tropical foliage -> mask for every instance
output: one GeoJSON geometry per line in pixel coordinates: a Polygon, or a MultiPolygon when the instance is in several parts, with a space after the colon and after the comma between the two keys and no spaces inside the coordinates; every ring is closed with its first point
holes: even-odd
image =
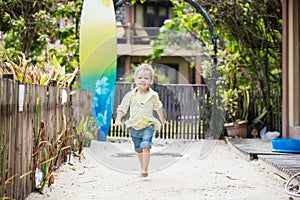
{"type": "Polygon", "coordinates": [[[59,167],[59,162],[67,162],[68,156],[70,155],[71,151],[70,141],[73,141],[73,136],[68,129],[67,124],[67,120],[63,114],[63,125],[62,130],[59,130],[51,139],[47,138],[47,134],[46,130],[47,128],[47,124],[39,118],[38,114],[41,107],[39,97],[36,100],[36,122],[33,128],[33,171],[28,172],[24,174],[19,178],[22,178],[34,172],[35,176],[34,180],[35,182],[35,187],[38,191],[43,192],[45,185],[51,186],[54,182],[54,176],[53,172],[59,167]]]}
{"type": "MultiPolygon", "coordinates": [[[[282,22],[281,13],[281,3],[279,0],[263,1],[248,1],[238,0],[233,2],[228,0],[222,2],[214,0],[200,2],[214,22],[215,31],[218,37],[219,55],[222,54],[218,61],[220,75],[224,80],[225,97],[230,97],[232,101],[226,112],[228,121],[236,114],[235,118],[248,118],[248,120],[258,123],[257,118],[262,119],[264,124],[271,125],[272,102],[271,91],[275,91],[279,96],[281,93],[281,26],[282,22]],[[253,111],[256,105],[256,98],[261,99],[261,107],[257,108],[262,114],[265,109],[268,113],[264,118],[254,115],[253,111]],[[238,97],[247,96],[248,90],[250,97],[249,102],[238,103],[238,97]],[[243,109],[249,105],[248,111],[239,112],[233,115],[231,111],[243,109]],[[231,60],[230,57],[239,55],[234,64],[225,62],[231,60]],[[222,56],[225,51],[226,57],[222,56]],[[232,115],[228,115],[230,111],[232,115]]],[[[171,31],[175,32],[179,35],[193,37],[201,43],[203,47],[209,50],[211,42],[211,36],[208,25],[201,14],[196,14],[193,8],[185,2],[172,1],[174,5],[175,18],[167,22],[162,29],[161,39],[153,44],[155,48],[151,58],[158,58],[163,51],[160,45],[171,45],[171,41],[168,40],[168,36],[171,31]]]]}
{"type": "Polygon", "coordinates": [[[19,54],[23,52],[26,56],[28,64],[35,64],[39,63],[43,66],[44,61],[50,63],[54,56],[55,56],[60,65],[65,67],[67,73],[73,72],[79,65],[78,61],[79,57],[78,53],[79,51],[78,45],[79,33],[79,21],[82,1],[54,0],[47,1],[29,0],[19,1],[21,0],[8,0],[6,1],[0,1],[0,33],[4,41],[0,46],[0,66],[4,66],[8,57],[12,62],[17,63],[19,54]]]}
{"type": "MultiPolygon", "coordinates": [[[[239,0],[232,4],[231,1],[210,1],[202,4],[209,10],[214,18],[218,28],[217,31],[220,36],[220,47],[224,46],[232,52],[238,52],[241,58],[239,67],[243,74],[244,80],[248,82],[251,89],[251,95],[250,110],[254,110],[256,103],[255,101],[258,97],[262,102],[263,107],[258,108],[263,114],[265,108],[267,113],[263,121],[268,127],[272,120],[271,116],[274,109],[271,93],[281,95],[281,65],[282,25],[281,0],[255,1],[245,1],[239,0]]],[[[255,119],[260,116],[253,116],[253,112],[249,112],[249,120],[255,119]]],[[[278,106],[276,109],[281,110],[278,106]]],[[[267,128],[272,129],[272,127],[267,128]]]]}
{"type": "Polygon", "coordinates": [[[82,153],[83,147],[88,147],[91,145],[91,141],[97,136],[99,127],[97,127],[95,123],[95,119],[92,117],[83,117],[79,123],[77,128],[76,131],[76,137],[74,140],[74,151],[75,155],[81,155],[82,153]]]}
{"type": "Polygon", "coordinates": [[[74,83],[76,77],[79,69],[78,67],[71,73],[66,73],[65,68],[60,65],[55,56],[54,55],[52,59],[48,64],[47,62],[43,63],[29,64],[28,60],[25,58],[25,54],[21,53],[20,56],[17,56],[19,62],[15,63],[11,58],[7,57],[3,65],[0,69],[0,77],[6,74],[11,74],[14,80],[17,80],[22,83],[24,82],[34,84],[38,84],[48,86],[46,85],[53,84],[58,85],[62,87],[70,87],[73,83],[73,89],[76,85],[74,83]]]}

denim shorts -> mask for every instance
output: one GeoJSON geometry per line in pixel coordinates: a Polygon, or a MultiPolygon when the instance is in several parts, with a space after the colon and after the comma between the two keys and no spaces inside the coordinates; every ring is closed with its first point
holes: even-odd
{"type": "Polygon", "coordinates": [[[140,129],[137,130],[131,127],[130,129],[130,133],[132,138],[132,140],[134,144],[134,148],[137,153],[141,153],[143,148],[151,148],[152,139],[154,132],[154,125],[150,125],[150,126],[140,129]]]}

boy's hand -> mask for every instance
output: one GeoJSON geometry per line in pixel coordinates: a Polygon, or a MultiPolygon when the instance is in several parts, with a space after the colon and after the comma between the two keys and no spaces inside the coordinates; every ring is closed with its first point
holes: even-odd
{"type": "Polygon", "coordinates": [[[169,125],[169,122],[163,119],[164,120],[160,120],[162,125],[169,125]]]}

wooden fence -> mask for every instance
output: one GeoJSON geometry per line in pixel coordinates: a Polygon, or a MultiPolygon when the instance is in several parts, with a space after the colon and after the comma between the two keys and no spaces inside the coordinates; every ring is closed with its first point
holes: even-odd
{"type": "MultiPolygon", "coordinates": [[[[158,92],[160,99],[164,106],[165,116],[169,123],[170,124],[163,127],[156,136],[165,139],[203,139],[208,128],[209,114],[210,112],[209,93],[206,85],[182,85],[174,84],[162,85],[154,84],[153,89],[158,92]]],[[[114,110],[113,121],[116,116],[116,108],[120,103],[124,95],[134,87],[134,83],[128,83],[118,82],[116,88],[114,110]]],[[[121,127],[117,127],[111,126],[111,130],[108,137],[128,137],[129,133],[125,126],[121,127]]],[[[124,119],[128,118],[128,113],[124,118],[124,119]]]]}
{"type": "MultiPolygon", "coordinates": [[[[165,111],[165,115],[170,124],[169,126],[165,126],[158,134],[157,137],[164,138],[174,138],[197,139],[201,139],[205,138],[205,134],[207,134],[211,112],[210,102],[209,101],[210,96],[206,85],[186,85],[174,84],[158,85],[153,85],[152,87],[157,91],[164,106],[165,111]]],[[[276,93],[271,95],[272,108],[270,112],[271,120],[271,124],[268,124],[272,129],[281,132],[281,96],[276,93]]],[[[114,109],[113,122],[116,116],[116,109],[125,94],[135,87],[134,83],[130,83],[118,82],[116,88],[114,109]]],[[[251,95],[256,97],[250,110],[250,114],[253,119],[260,115],[261,109],[265,107],[262,100],[262,95],[254,94],[255,91],[251,91],[251,95]]],[[[129,132],[125,126],[121,127],[117,127],[111,126],[111,130],[108,137],[129,137],[129,132]]],[[[257,124],[258,128],[262,128],[264,124],[257,124]]],[[[124,118],[124,119],[128,119],[128,113],[124,118]]],[[[248,136],[250,136],[250,130],[248,130],[248,136]]]]}
{"type": "MultiPolygon", "coordinates": [[[[35,168],[39,165],[42,158],[36,157],[42,145],[37,141],[38,137],[43,137],[43,145],[52,143],[59,139],[58,136],[63,130],[70,140],[66,140],[71,147],[74,133],[74,128],[82,116],[91,116],[91,93],[87,91],[75,91],[73,95],[70,95],[70,91],[65,89],[50,86],[46,87],[38,85],[14,83],[11,79],[0,79],[0,146],[0,199],[25,199],[35,188],[35,183],[34,178],[35,172],[35,168]]],[[[48,167],[55,167],[66,161],[62,153],[58,152],[51,152],[58,156],[53,159],[48,167]],[[53,166],[54,160],[56,166],[53,166]]],[[[62,149],[55,148],[58,151],[62,149]]],[[[51,148],[47,146],[48,150],[51,148]]]]}

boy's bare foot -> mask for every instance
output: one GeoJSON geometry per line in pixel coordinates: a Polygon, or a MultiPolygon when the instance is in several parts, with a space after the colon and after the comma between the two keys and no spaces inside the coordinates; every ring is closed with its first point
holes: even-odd
{"type": "Polygon", "coordinates": [[[141,173],[141,177],[147,177],[148,176],[148,172],[145,172],[145,171],[141,173]]]}

